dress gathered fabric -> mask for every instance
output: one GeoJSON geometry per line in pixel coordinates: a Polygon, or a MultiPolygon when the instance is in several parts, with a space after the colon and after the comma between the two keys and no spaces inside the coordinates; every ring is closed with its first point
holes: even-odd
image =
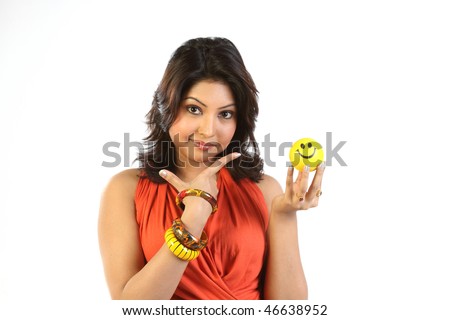
{"type": "MultiPolygon", "coordinates": [[[[219,192],[217,197],[218,205],[218,211],[211,215],[204,229],[208,237],[208,244],[201,252],[198,258],[189,263],[174,294],[172,299],[217,300],[249,300],[262,299],[261,284],[263,280],[263,270],[267,244],[268,212],[263,195],[256,183],[248,179],[234,181],[227,169],[223,168],[219,171],[217,184],[219,192]]],[[[149,261],[160,249],[164,244],[164,233],[171,226],[174,219],[182,216],[182,210],[176,206],[175,201],[177,190],[168,183],[158,184],[143,176],[139,180],[135,194],[136,216],[139,227],[139,232],[141,244],[146,260],[149,261]]]]}

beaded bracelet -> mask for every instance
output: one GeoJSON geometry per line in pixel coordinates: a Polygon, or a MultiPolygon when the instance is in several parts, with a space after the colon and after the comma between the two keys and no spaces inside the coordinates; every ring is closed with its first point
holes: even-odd
{"type": "Polygon", "coordinates": [[[175,236],[173,232],[172,228],[168,228],[166,232],[165,233],[165,239],[166,243],[169,248],[170,251],[178,258],[185,261],[191,261],[195,259],[199,256],[200,252],[201,251],[198,251],[192,250],[182,245],[175,236]]]}
{"type": "Polygon", "coordinates": [[[187,196],[195,196],[200,197],[204,199],[210,203],[212,207],[212,211],[211,214],[215,213],[218,210],[217,201],[212,195],[205,191],[198,189],[185,189],[187,190],[183,190],[177,194],[176,199],[176,205],[180,207],[183,211],[185,207],[182,201],[187,196]]]}
{"type": "Polygon", "coordinates": [[[188,248],[192,250],[198,251],[203,249],[207,244],[208,239],[206,234],[203,230],[200,240],[191,234],[185,227],[182,222],[180,218],[178,218],[173,221],[172,229],[175,236],[181,243],[183,245],[188,248]]]}

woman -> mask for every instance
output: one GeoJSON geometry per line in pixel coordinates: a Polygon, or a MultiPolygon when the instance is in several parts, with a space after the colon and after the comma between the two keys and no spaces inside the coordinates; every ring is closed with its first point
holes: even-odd
{"type": "Polygon", "coordinates": [[[253,133],[258,112],[257,91],[237,49],[229,40],[221,38],[199,38],[190,40],[176,50],[170,60],[162,80],[156,91],[151,109],[147,116],[150,133],[146,140],[148,148],[139,155],[140,169],[125,170],[113,177],[105,189],[101,203],[99,222],[99,239],[107,283],[112,299],[307,299],[307,286],[301,262],[298,244],[296,211],[317,206],[325,164],[319,167],[308,189],[309,168],[305,168],[294,181],[294,168],[288,168],[285,193],[275,179],[262,173],[262,163],[253,133]]]}

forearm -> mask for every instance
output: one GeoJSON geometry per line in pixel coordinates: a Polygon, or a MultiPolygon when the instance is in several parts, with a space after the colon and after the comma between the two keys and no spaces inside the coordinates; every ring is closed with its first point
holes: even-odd
{"type": "Polygon", "coordinates": [[[127,299],[138,300],[142,299],[151,300],[166,300],[171,299],[189,262],[177,258],[168,248],[165,243],[161,248],[149,262],[127,282],[122,291],[121,296],[117,299],[127,299]]]}
{"type": "Polygon", "coordinates": [[[265,299],[307,299],[308,291],[300,257],[298,241],[297,217],[295,212],[287,213],[276,212],[272,211],[270,217],[268,232],[269,240],[269,249],[264,291],[265,299]]]}
{"type": "MultiPolygon", "coordinates": [[[[189,262],[179,259],[169,250],[168,246],[164,243],[161,248],[143,268],[138,272],[127,282],[122,291],[120,299],[170,299],[173,295],[189,262]]],[[[195,237],[199,238],[206,223],[211,211],[211,207],[208,203],[201,199],[190,199],[185,201],[186,207],[181,219],[184,225],[195,237]]]]}

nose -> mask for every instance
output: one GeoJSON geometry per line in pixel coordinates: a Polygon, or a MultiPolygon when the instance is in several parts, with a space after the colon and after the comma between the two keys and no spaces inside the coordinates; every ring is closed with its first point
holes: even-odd
{"type": "Polygon", "coordinates": [[[202,119],[198,129],[198,133],[204,137],[208,138],[214,136],[215,132],[215,120],[213,117],[209,117],[204,116],[202,119]]]}

